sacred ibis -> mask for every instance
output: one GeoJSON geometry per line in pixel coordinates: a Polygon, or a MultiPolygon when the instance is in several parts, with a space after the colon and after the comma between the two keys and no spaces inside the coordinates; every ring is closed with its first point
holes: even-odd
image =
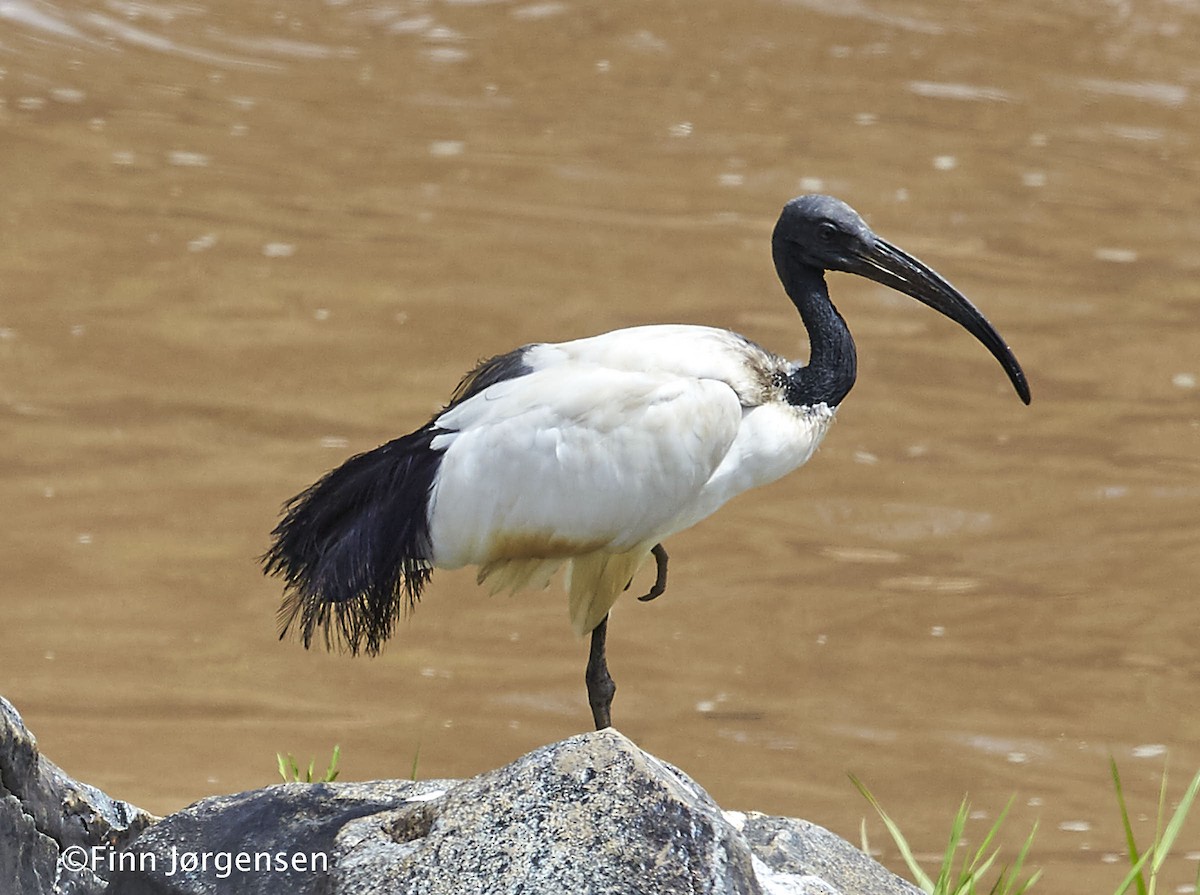
{"type": "Polygon", "coordinates": [[[851,334],[828,294],[825,271],[855,273],[911,296],[957,322],[989,349],[1026,405],[1031,398],[1025,375],[1011,350],[983,315],[937,272],[874,234],[856,212],[834,197],[807,194],[787,202],[772,233],[775,268],[809,335],[808,364],[786,359],[731,331],[695,325],[642,325],[568,342],[529,344],[483,362],[461,380],[444,410],[413,432],[349,459],[288,502],[263,560],[266,572],[283,578],[282,635],[295,626],[306,648],[319,635],[328,646],[377,654],[403,612],[415,606],[434,569],[478,566],[478,579],[494,592],[544,586],[564,566],[570,623],[578,635],[592,634],[585,681],[597,730],[609,726],[614,689],[604,653],[609,611],[644,562],[654,555],[658,575],[645,600],[661,594],[667,581],[664,539],[705,519],[736,494],[782,477],[810,459],[856,378],[856,350],[851,334]]]}

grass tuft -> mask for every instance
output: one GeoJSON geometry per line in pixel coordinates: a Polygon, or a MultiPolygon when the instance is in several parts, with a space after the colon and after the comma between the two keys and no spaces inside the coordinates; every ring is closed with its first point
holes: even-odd
{"type": "MultiPolygon", "coordinates": [[[[882,819],[914,881],[927,895],[1023,895],[1041,878],[1040,870],[1019,881],[1038,829],[1035,823],[1011,866],[1002,868],[990,887],[985,888],[983,878],[993,867],[1001,849],[992,847],[1013,804],[1012,797],[973,853],[964,848],[963,834],[969,813],[969,803],[964,798],[955,816],[936,880],[930,878],[916,860],[910,846],[900,829],[862,782],[851,773],[850,780],[882,819]]],[[[1170,817],[1166,818],[1168,778],[1165,768],[1161,780],[1154,838],[1144,851],[1139,850],[1116,761],[1110,757],[1110,769],[1127,846],[1130,869],[1114,891],[1114,895],[1125,895],[1134,884],[1138,895],[1157,895],[1159,874],[1200,791],[1200,771],[1196,774],[1170,817]]],[[[868,850],[865,818],[861,826],[863,852],[868,850]]],[[[1200,868],[1198,864],[1193,892],[1200,893],[1200,868]]]]}
{"type": "MultiPolygon", "coordinates": [[[[880,817],[897,847],[915,883],[928,895],[974,895],[985,891],[993,895],[1023,895],[1041,877],[1040,869],[1020,883],[1020,876],[1037,831],[1036,822],[1023,844],[1012,866],[1001,869],[990,889],[983,887],[982,879],[990,871],[999,855],[1000,848],[991,848],[1014,802],[1011,798],[974,853],[964,850],[963,835],[970,810],[969,802],[964,798],[955,814],[936,880],[929,877],[921,867],[901,830],[860,780],[851,773],[850,780],[880,817]]],[[[867,846],[864,821],[862,828],[864,852],[867,846]]]]}
{"type": "MultiPolygon", "coordinates": [[[[1116,762],[1110,757],[1110,767],[1126,840],[1131,868],[1113,895],[1123,895],[1131,885],[1136,883],[1138,895],[1155,895],[1159,873],[1200,790],[1200,771],[1195,775],[1171,817],[1164,826],[1168,776],[1165,768],[1162,776],[1154,839],[1144,852],[1139,854],[1116,762]]],[[[1198,867],[1196,883],[1192,891],[1200,892],[1200,867],[1198,867]]]]}
{"type": "Polygon", "coordinates": [[[317,782],[328,783],[336,780],[339,773],[340,745],[334,745],[330,762],[323,776],[314,780],[315,764],[315,758],[311,759],[306,769],[302,770],[293,755],[289,753],[285,756],[281,753],[277,753],[277,761],[278,771],[284,783],[299,782],[308,783],[317,782]]]}

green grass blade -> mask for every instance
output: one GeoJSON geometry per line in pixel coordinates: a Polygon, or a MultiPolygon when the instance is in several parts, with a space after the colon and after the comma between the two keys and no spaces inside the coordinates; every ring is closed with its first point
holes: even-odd
{"type": "MultiPolygon", "coordinates": [[[[985,860],[984,855],[990,848],[1006,818],[1015,800],[1015,796],[1012,796],[985,835],[970,862],[964,865],[964,872],[962,880],[969,880],[970,889],[964,887],[964,883],[960,879],[960,885],[953,891],[974,891],[974,885],[990,868],[999,854],[999,849],[994,850],[985,860]]],[[[964,822],[967,817],[964,812],[964,822]]],[[[968,807],[964,801],[964,808],[968,807]]]]}
{"type": "Polygon", "coordinates": [[[340,744],[335,744],[330,761],[322,781],[328,783],[336,781],[339,774],[340,750],[340,744]]]}
{"type": "Polygon", "coordinates": [[[938,893],[971,891],[963,887],[969,884],[969,875],[966,866],[960,873],[957,884],[952,887],[950,883],[953,871],[953,862],[961,844],[966,821],[969,811],[969,804],[965,796],[953,820],[949,839],[943,857],[934,891],[938,893]]]}
{"type": "Polygon", "coordinates": [[[981,863],[972,861],[968,863],[965,857],[957,881],[952,886],[947,882],[945,891],[949,893],[975,893],[979,886],[979,881],[990,869],[998,855],[998,849],[981,863]]]}
{"type": "Polygon", "coordinates": [[[277,761],[278,771],[284,783],[290,782],[287,772],[287,767],[283,753],[277,753],[277,761]]]}
{"type": "Polygon", "coordinates": [[[1039,869],[1032,874],[1027,881],[1018,888],[1012,895],[1023,895],[1038,882],[1042,875],[1042,869],[1039,869]]]}
{"type": "MultiPolygon", "coordinates": [[[[1154,847],[1154,857],[1151,870],[1152,876],[1157,874],[1171,849],[1200,789],[1200,772],[1197,772],[1167,825],[1154,847]]],[[[1166,781],[1166,775],[1164,771],[1163,780],[1163,792],[1165,797],[1166,781]]]]}
{"type": "Polygon", "coordinates": [[[1145,856],[1140,855],[1136,842],[1129,813],[1124,795],[1119,772],[1114,758],[1110,754],[1110,770],[1113,781],[1132,868],[1126,879],[1117,891],[1117,895],[1125,892],[1131,882],[1136,881],[1139,895],[1146,895],[1146,881],[1140,872],[1145,863],[1145,856]]]}
{"type": "Polygon", "coordinates": [[[418,769],[421,747],[421,742],[418,741],[412,762],[410,778],[413,782],[416,782],[418,778],[418,769]]]}
{"type": "Polygon", "coordinates": [[[1123,895],[1128,890],[1129,886],[1137,879],[1139,885],[1139,889],[1144,891],[1145,882],[1142,876],[1142,871],[1144,866],[1148,861],[1152,855],[1152,851],[1148,851],[1139,857],[1137,861],[1133,863],[1129,871],[1117,888],[1114,892],[1114,895],[1123,895]]]}
{"type": "Polygon", "coordinates": [[[1034,885],[1041,874],[1041,870],[1036,871],[1025,883],[1018,884],[1019,878],[1030,851],[1038,829],[1038,823],[1035,821],[1028,836],[1018,854],[1014,863],[1001,877],[997,884],[992,890],[992,895],[1021,895],[1034,885]]]}
{"type": "Polygon", "coordinates": [[[905,838],[899,828],[861,781],[854,774],[849,774],[849,779],[880,817],[896,845],[905,864],[917,885],[925,892],[931,895],[936,891],[933,882],[920,866],[916,860],[905,838]]]}

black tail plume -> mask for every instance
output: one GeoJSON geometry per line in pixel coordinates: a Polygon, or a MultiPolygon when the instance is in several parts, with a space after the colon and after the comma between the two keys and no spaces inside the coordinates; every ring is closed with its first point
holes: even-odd
{"type": "Polygon", "coordinates": [[[414,607],[431,574],[431,550],[427,511],[429,494],[443,454],[430,446],[433,438],[441,431],[432,425],[353,457],[285,504],[283,518],[272,532],[273,544],[261,560],[266,574],[282,576],[287,591],[279,613],[282,639],[295,624],[307,649],[319,629],[328,649],[344,645],[352,653],[376,654],[392,632],[396,620],[407,609],[414,607]]]}

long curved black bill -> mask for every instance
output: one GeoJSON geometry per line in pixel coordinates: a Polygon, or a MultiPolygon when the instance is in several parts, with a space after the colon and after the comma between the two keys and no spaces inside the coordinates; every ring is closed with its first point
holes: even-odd
{"type": "Polygon", "coordinates": [[[991,324],[971,302],[937,273],[919,260],[876,236],[870,249],[857,257],[851,271],[913,297],[958,323],[979,340],[1001,364],[1022,401],[1028,405],[1032,399],[1025,374],[1010,348],[991,324]]]}

